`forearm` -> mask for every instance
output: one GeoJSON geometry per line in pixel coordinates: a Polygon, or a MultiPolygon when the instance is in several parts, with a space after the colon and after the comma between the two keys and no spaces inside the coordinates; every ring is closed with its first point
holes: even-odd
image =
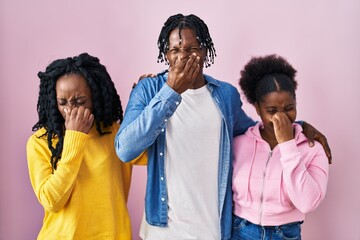
{"type": "Polygon", "coordinates": [[[234,125],[234,136],[238,136],[239,135],[245,133],[248,128],[255,125],[256,123],[255,121],[246,114],[242,108],[242,104],[240,100],[240,105],[236,114],[236,121],[234,125]]]}
{"type": "Polygon", "coordinates": [[[151,100],[148,104],[147,104],[142,95],[146,94],[138,89],[132,93],[126,110],[124,119],[118,132],[115,139],[115,147],[118,157],[125,162],[131,161],[137,157],[151,145],[155,142],[159,134],[163,133],[168,120],[173,114],[181,101],[181,96],[165,84],[155,96],[151,100]]]}

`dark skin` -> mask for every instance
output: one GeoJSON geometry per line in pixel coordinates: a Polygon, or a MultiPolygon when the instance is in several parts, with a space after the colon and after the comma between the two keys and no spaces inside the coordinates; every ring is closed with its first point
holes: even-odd
{"type": "MultiPolygon", "coordinates": [[[[189,29],[182,29],[180,33],[181,35],[181,40],[179,36],[179,29],[175,28],[169,35],[169,49],[166,55],[167,60],[169,63],[169,74],[167,84],[177,92],[180,94],[189,89],[194,89],[202,87],[206,84],[203,74],[203,64],[207,53],[206,49],[200,47],[200,45],[193,30],[189,29]]],[[[306,137],[308,138],[309,146],[314,146],[314,142],[315,140],[321,143],[327,155],[329,163],[330,165],[332,162],[332,157],[330,148],[327,141],[326,137],[310,124],[304,121],[302,125],[303,131],[306,137]]],[[[138,79],[140,80],[146,77],[154,77],[154,74],[144,74],[138,79]]],[[[135,83],[133,87],[135,87],[135,83]]]]}
{"type": "MultiPolygon", "coordinates": [[[[205,80],[203,74],[203,67],[206,54],[206,49],[200,47],[200,45],[193,31],[187,28],[182,29],[180,33],[178,27],[169,34],[169,49],[166,55],[167,60],[170,66],[169,69],[169,74],[167,84],[177,92],[180,94],[184,92],[188,89],[196,89],[205,85],[205,80]]],[[[138,79],[140,80],[146,77],[154,77],[154,74],[144,74],[138,79]]],[[[137,85],[134,83],[133,88],[137,85]]]]}
{"type": "Polygon", "coordinates": [[[319,142],[323,147],[328,158],[329,164],[332,164],[332,158],[330,146],[328,144],[326,137],[320,132],[315,128],[313,126],[306,122],[303,122],[302,126],[303,130],[303,132],[308,139],[309,144],[311,147],[314,146],[314,142],[315,140],[319,142]]]}
{"type": "Polygon", "coordinates": [[[206,84],[202,71],[204,62],[206,55],[206,50],[200,47],[200,45],[194,33],[191,29],[183,29],[179,32],[177,28],[170,32],[169,39],[169,49],[166,55],[167,60],[170,66],[169,70],[169,74],[167,84],[172,88],[178,93],[180,94],[184,92],[188,89],[196,89],[201,87],[206,84]]]}
{"type": "Polygon", "coordinates": [[[261,118],[263,124],[263,128],[260,131],[262,138],[267,141],[272,149],[279,144],[294,139],[294,133],[292,125],[295,121],[297,113],[296,106],[296,102],[294,96],[290,92],[282,91],[275,91],[267,94],[262,97],[260,101],[255,103],[256,112],[261,118]]]}
{"type": "Polygon", "coordinates": [[[74,74],[68,74],[70,75],[65,75],[59,78],[56,83],[56,90],[58,109],[64,118],[65,120],[65,130],[71,130],[78,131],[87,134],[89,133],[94,121],[94,116],[92,113],[93,106],[92,104],[91,91],[86,81],[82,76],[74,74]]]}

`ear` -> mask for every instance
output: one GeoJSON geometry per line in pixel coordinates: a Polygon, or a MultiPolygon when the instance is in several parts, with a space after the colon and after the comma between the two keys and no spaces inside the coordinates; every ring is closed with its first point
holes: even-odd
{"type": "Polygon", "coordinates": [[[168,51],[164,54],[165,60],[164,58],[165,62],[165,65],[169,65],[168,56],[168,51]]]}
{"type": "Polygon", "coordinates": [[[254,105],[257,113],[260,117],[260,107],[258,103],[259,102],[255,102],[254,105]]]}

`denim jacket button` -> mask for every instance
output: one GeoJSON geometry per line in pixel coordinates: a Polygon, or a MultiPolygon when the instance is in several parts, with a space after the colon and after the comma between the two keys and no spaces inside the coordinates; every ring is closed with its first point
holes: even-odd
{"type": "Polygon", "coordinates": [[[160,200],[164,202],[165,200],[165,198],[160,198],[162,199],[160,200]]]}
{"type": "Polygon", "coordinates": [[[161,129],[161,132],[164,132],[164,129],[161,129]]]}
{"type": "Polygon", "coordinates": [[[163,177],[160,178],[163,182],[164,178],[163,177]]]}
{"type": "Polygon", "coordinates": [[[164,121],[167,122],[169,120],[165,119],[164,121]]]}
{"type": "Polygon", "coordinates": [[[163,154],[164,153],[160,152],[160,156],[163,156],[163,154]]]}
{"type": "Polygon", "coordinates": [[[177,101],[174,103],[177,105],[179,105],[179,102],[177,101]]]}

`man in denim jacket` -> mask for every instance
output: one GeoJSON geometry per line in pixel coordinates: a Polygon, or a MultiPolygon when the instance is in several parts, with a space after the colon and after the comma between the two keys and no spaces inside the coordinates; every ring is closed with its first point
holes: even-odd
{"type": "Polygon", "coordinates": [[[126,109],[125,116],[115,140],[116,153],[122,161],[128,162],[140,155],[144,150],[148,150],[148,175],[145,202],[145,217],[142,222],[140,233],[141,238],[149,240],[176,239],[231,239],[232,207],[232,193],[231,189],[232,167],[232,146],[233,136],[244,133],[246,129],[256,123],[242,111],[242,103],[237,89],[228,83],[217,80],[203,73],[203,64],[207,67],[214,62],[215,49],[206,24],[198,16],[177,14],[168,18],[162,29],[158,40],[159,60],[170,65],[169,70],[141,80],[132,92],[126,109]]]}

